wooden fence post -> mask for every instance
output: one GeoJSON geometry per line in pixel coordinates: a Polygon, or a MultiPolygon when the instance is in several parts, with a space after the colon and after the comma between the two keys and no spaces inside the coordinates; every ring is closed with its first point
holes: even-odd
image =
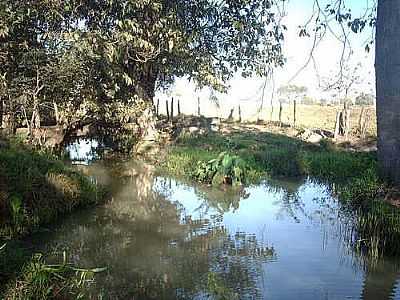
{"type": "Polygon", "coordinates": [[[156,110],[156,115],[158,118],[159,114],[159,99],[157,99],[156,110]]]}
{"type": "Polygon", "coordinates": [[[171,102],[170,117],[171,122],[173,121],[174,115],[174,99],[172,96],[171,102]]]}
{"type": "Polygon", "coordinates": [[[365,108],[362,106],[358,121],[358,130],[361,136],[362,131],[362,127],[364,122],[365,116],[364,117],[365,113],[365,108]]]}
{"type": "Polygon", "coordinates": [[[340,126],[341,112],[337,112],[336,116],[335,129],[334,135],[334,139],[337,139],[338,135],[339,137],[340,131],[340,126]]]}
{"type": "Polygon", "coordinates": [[[198,97],[198,116],[200,117],[201,116],[200,103],[200,97],[198,97]]]}
{"type": "Polygon", "coordinates": [[[282,109],[283,111],[282,103],[283,102],[279,101],[279,125],[282,126],[282,109]]]}
{"type": "Polygon", "coordinates": [[[238,109],[238,115],[239,117],[238,120],[240,124],[242,121],[241,107],[239,104],[238,109]]]}
{"type": "Polygon", "coordinates": [[[294,100],[294,114],[293,119],[294,117],[293,122],[295,128],[296,126],[296,102],[298,101],[294,100]]]}
{"type": "Polygon", "coordinates": [[[169,104],[167,99],[166,101],[166,110],[167,120],[169,121],[170,120],[169,109],[169,104]]]}
{"type": "Polygon", "coordinates": [[[181,113],[180,101],[178,98],[178,104],[177,102],[178,107],[177,105],[178,110],[178,114],[180,117],[181,113]]]}

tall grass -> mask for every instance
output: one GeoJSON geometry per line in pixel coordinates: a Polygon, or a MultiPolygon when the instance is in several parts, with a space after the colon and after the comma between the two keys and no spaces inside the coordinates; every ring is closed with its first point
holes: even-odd
{"type": "Polygon", "coordinates": [[[31,231],[41,224],[48,223],[63,214],[67,213],[80,206],[90,205],[98,202],[103,192],[88,179],[52,156],[38,153],[20,146],[14,146],[6,149],[0,148],[0,238],[22,235],[31,231]]]}

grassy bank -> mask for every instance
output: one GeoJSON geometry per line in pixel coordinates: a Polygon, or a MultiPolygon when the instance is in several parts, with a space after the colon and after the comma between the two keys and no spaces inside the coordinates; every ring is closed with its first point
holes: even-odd
{"type": "Polygon", "coordinates": [[[206,162],[216,158],[224,151],[241,158],[247,166],[246,176],[247,184],[254,184],[265,178],[278,177],[309,176],[314,180],[328,185],[336,196],[344,203],[358,212],[356,223],[358,233],[354,241],[358,248],[366,249],[373,257],[385,254],[400,255],[400,215],[397,208],[387,203],[382,200],[387,187],[379,178],[377,172],[377,162],[375,153],[358,153],[348,152],[337,148],[328,141],[324,141],[319,145],[315,145],[282,135],[255,131],[237,131],[227,134],[214,134],[206,136],[194,137],[180,137],[175,144],[169,148],[168,153],[161,163],[162,169],[177,176],[192,180],[198,180],[198,175],[199,162],[206,162]]]}
{"type": "Polygon", "coordinates": [[[63,215],[69,213],[78,208],[96,204],[103,198],[105,192],[87,178],[72,169],[54,156],[34,151],[16,142],[6,142],[2,141],[0,151],[0,298],[11,299],[37,299],[45,295],[44,299],[59,296],[65,292],[70,295],[73,290],[79,288],[76,283],[81,273],[66,264],[58,266],[47,266],[42,258],[35,256],[18,240],[41,227],[40,226],[59,219],[63,215]],[[62,287],[62,291],[57,290],[62,287]]]}

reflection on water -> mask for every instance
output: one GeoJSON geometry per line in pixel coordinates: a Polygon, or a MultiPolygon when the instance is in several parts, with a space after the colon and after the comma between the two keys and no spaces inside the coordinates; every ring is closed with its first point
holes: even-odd
{"type": "Polygon", "coordinates": [[[81,138],[83,139],[78,139],[72,142],[71,144],[67,145],[65,149],[70,159],[73,163],[82,164],[88,164],[94,160],[98,158],[98,149],[101,147],[98,141],[94,139],[89,139],[81,138]]]}
{"type": "Polygon", "coordinates": [[[78,265],[86,267],[108,266],[108,271],[97,278],[97,282],[90,289],[91,297],[109,299],[400,299],[396,289],[398,274],[397,262],[382,260],[371,265],[364,259],[356,256],[341,238],[342,225],[351,222],[351,218],[330,195],[326,188],[304,179],[271,181],[258,186],[239,190],[227,188],[216,189],[203,186],[189,186],[168,178],[155,176],[152,167],[133,162],[115,163],[111,166],[99,162],[88,166],[80,166],[81,170],[101,183],[109,186],[113,196],[112,201],[101,207],[76,214],[45,235],[41,233],[37,240],[47,253],[59,253],[66,249],[72,261],[78,265]]]}

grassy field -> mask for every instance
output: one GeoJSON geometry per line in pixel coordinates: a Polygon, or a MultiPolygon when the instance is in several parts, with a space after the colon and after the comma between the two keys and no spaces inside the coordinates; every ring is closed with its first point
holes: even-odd
{"type": "MultiPolygon", "coordinates": [[[[343,106],[333,106],[311,105],[297,104],[297,126],[308,128],[317,128],[334,131],[337,112],[343,110],[343,106]]],[[[279,105],[275,104],[271,109],[270,105],[265,104],[263,109],[259,111],[259,105],[251,102],[244,102],[240,104],[242,121],[254,122],[258,120],[269,121],[279,121],[279,105]]],[[[217,117],[227,119],[233,109],[232,117],[236,120],[239,119],[238,109],[239,103],[224,103],[220,105],[216,105],[212,103],[205,102],[201,104],[201,114],[206,117],[217,117]]],[[[374,106],[368,106],[363,109],[369,113],[370,117],[369,125],[367,129],[367,135],[376,136],[376,114],[374,106]]],[[[350,123],[353,132],[356,132],[362,107],[360,106],[351,106],[350,123]]],[[[283,104],[282,115],[282,122],[289,124],[293,124],[293,104],[283,104]]],[[[182,101],[182,113],[189,115],[196,114],[197,103],[192,101],[188,101],[191,105],[187,104],[186,101],[182,101]]],[[[165,110],[162,104],[160,108],[161,113],[165,115],[165,110]]]]}
{"type": "MultiPolygon", "coordinates": [[[[337,112],[343,110],[342,105],[341,107],[314,105],[297,105],[296,112],[297,126],[308,128],[317,128],[334,131],[337,112]]],[[[368,112],[371,117],[367,131],[368,135],[376,136],[376,116],[375,107],[365,107],[364,111],[368,112]]],[[[357,130],[362,107],[358,106],[351,107],[350,122],[353,134],[357,130]]],[[[294,108],[293,105],[284,105],[282,112],[282,122],[289,124],[293,123],[294,108]]],[[[262,111],[261,115],[263,120],[271,120],[271,108],[269,107],[262,111]]],[[[272,121],[279,121],[279,107],[274,107],[272,114],[272,121]]]]}

